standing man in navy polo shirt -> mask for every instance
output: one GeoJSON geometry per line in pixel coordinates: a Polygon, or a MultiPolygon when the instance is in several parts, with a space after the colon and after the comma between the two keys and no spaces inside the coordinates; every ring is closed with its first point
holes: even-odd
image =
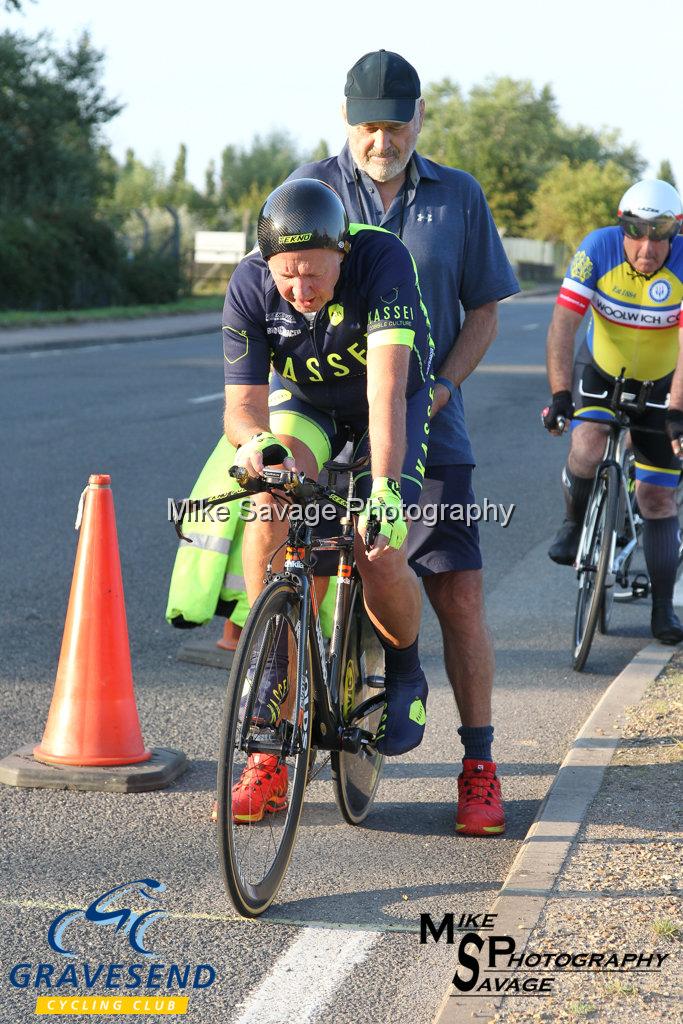
{"type": "MultiPolygon", "coordinates": [[[[475,462],[465,424],[460,384],[476,368],[497,333],[497,302],[520,289],[507,259],[481,187],[469,174],[427,160],[414,151],[425,113],[417,72],[402,56],[381,49],[363,56],[348,72],[343,111],[349,141],[338,156],[299,168],[292,176],[318,178],[332,185],[344,201],[350,220],[384,227],[400,236],[415,259],[436,347],[436,386],[427,465],[421,504],[466,504],[475,501],[470,480],[475,462]]],[[[491,749],[493,734],[491,707],[494,655],[484,616],[482,567],[477,526],[446,519],[430,529],[419,520],[412,525],[408,537],[410,564],[422,581],[442,628],[446,667],[463,725],[458,729],[464,748],[463,769],[458,779],[457,832],[467,835],[489,835],[504,832],[504,812],[491,749]]]]}

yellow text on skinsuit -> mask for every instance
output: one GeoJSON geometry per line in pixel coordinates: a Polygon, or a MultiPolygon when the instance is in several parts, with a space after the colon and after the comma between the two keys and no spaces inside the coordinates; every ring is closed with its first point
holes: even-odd
{"type": "Polygon", "coordinates": [[[45,996],[37,998],[35,1011],[37,1015],[186,1015],[190,997],[172,996],[133,996],[125,997],[112,995],[88,996],[45,996]]]}

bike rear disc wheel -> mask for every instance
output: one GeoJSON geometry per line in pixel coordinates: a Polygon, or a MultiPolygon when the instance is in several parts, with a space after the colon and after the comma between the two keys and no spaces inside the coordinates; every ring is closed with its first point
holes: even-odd
{"type": "Polygon", "coordinates": [[[265,588],[252,608],[238,645],[228,684],[218,763],[218,832],[221,866],[226,888],[239,914],[252,918],[264,912],[276,896],[289,864],[303,803],[310,752],[312,715],[310,659],[307,647],[305,680],[298,681],[300,597],[292,582],[276,579],[265,588]],[[264,700],[258,701],[269,694],[273,661],[280,670],[285,642],[288,694],[272,714],[276,721],[264,721],[264,700]],[[252,743],[268,744],[268,750],[257,752],[270,759],[266,766],[256,771],[252,743]],[[279,777],[279,784],[274,791],[270,785],[273,777],[279,777]],[[265,784],[273,798],[264,803],[265,784]]]}
{"type": "MultiPolygon", "coordinates": [[[[342,657],[338,714],[344,723],[354,725],[374,734],[379,724],[383,705],[364,718],[354,719],[354,709],[384,689],[384,652],[364,609],[361,586],[354,580],[342,657]]],[[[358,825],[365,819],[372,805],[379,784],[384,758],[376,751],[363,747],[358,753],[339,751],[332,753],[331,760],[335,799],[343,817],[349,824],[358,825]]]]}
{"type": "Polygon", "coordinates": [[[604,600],[605,586],[617,513],[619,476],[615,465],[605,467],[602,471],[599,487],[593,498],[588,512],[589,522],[579,560],[579,587],[575,612],[573,666],[576,671],[581,671],[585,665],[592,643],[604,600]]]}

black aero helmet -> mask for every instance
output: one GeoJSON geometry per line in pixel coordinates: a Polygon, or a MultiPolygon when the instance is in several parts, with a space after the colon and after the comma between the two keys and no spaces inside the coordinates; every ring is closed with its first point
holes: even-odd
{"type": "Polygon", "coordinates": [[[342,253],[348,251],[347,235],[349,226],[348,218],[342,201],[336,191],[324,182],[310,178],[300,178],[282,184],[268,196],[259,214],[257,231],[259,248],[262,256],[266,261],[277,253],[310,249],[330,249],[342,253]]]}

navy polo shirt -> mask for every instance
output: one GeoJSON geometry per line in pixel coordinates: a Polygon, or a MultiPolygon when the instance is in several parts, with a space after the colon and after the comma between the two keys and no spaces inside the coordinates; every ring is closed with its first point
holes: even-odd
{"type": "MultiPolygon", "coordinates": [[[[429,314],[434,345],[436,374],[457,340],[461,325],[460,305],[467,311],[518,292],[519,286],[506,255],[481,187],[473,177],[465,172],[438,164],[415,153],[411,161],[409,178],[386,213],[372,178],[356,167],[347,143],[338,156],[301,166],[289,178],[312,177],[329,183],[341,196],[351,220],[381,226],[398,234],[403,213],[402,238],[416,261],[422,294],[429,314]]],[[[462,394],[459,390],[431,422],[428,465],[474,464],[475,460],[465,424],[462,394]]]]}

